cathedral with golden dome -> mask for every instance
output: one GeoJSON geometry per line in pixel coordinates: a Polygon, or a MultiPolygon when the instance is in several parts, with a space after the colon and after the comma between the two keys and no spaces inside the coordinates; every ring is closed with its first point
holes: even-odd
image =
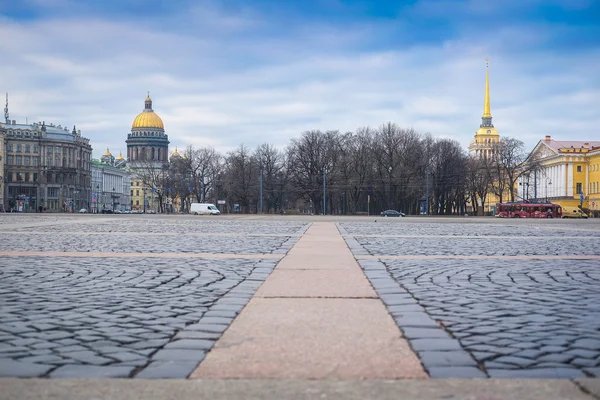
{"type": "Polygon", "coordinates": [[[131,169],[143,168],[149,166],[160,168],[169,161],[168,147],[169,143],[168,136],[165,132],[163,123],[160,117],[154,111],[152,107],[152,100],[149,95],[145,100],[143,111],[137,115],[132,124],[131,132],[126,140],[127,146],[127,165],[131,169]]]}

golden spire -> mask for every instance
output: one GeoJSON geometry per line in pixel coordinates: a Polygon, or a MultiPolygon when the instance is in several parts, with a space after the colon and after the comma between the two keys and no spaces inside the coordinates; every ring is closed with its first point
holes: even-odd
{"type": "Polygon", "coordinates": [[[485,89],[484,110],[483,117],[486,118],[490,118],[492,117],[490,109],[490,98],[489,85],[489,81],[488,66],[489,58],[486,57],[486,76],[485,89]]]}
{"type": "Polygon", "coordinates": [[[124,160],[124,158],[122,154],[122,152],[120,152],[119,157],[118,155],[117,160],[124,160]]]}
{"type": "Polygon", "coordinates": [[[107,149],[104,155],[105,156],[112,156],[112,154],[110,152],[108,146],[107,149]]]}

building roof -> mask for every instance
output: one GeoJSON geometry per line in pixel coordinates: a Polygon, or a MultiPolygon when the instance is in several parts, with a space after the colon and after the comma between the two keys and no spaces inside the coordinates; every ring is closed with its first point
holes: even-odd
{"type": "MultiPolygon", "coordinates": [[[[19,131],[28,131],[34,134],[41,134],[43,126],[45,129],[44,138],[48,140],[53,140],[67,142],[75,142],[75,139],[80,133],[75,134],[66,127],[62,127],[61,125],[56,126],[52,124],[46,125],[40,122],[29,124],[4,124],[3,128],[8,131],[12,130],[19,131]]],[[[84,138],[80,138],[87,142],[88,139],[84,138]]]]}
{"type": "Polygon", "coordinates": [[[565,152],[565,149],[585,149],[587,145],[587,150],[591,150],[594,148],[600,147],[600,141],[560,141],[549,139],[542,141],[549,147],[558,153],[559,152],[565,152]]]}

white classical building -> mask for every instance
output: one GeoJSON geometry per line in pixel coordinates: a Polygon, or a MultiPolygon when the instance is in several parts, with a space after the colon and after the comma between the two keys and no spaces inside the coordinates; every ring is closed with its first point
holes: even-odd
{"type": "Polygon", "coordinates": [[[92,160],[92,195],[89,202],[88,211],[95,213],[100,213],[104,210],[108,210],[120,212],[129,211],[131,208],[131,201],[130,190],[132,177],[130,172],[122,167],[125,163],[122,154],[115,158],[108,149],[100,161],[96,160],[92,160]]]}

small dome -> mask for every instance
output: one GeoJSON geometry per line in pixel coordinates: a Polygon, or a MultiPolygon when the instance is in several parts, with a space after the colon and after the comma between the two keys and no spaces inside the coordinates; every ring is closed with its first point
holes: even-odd
{"type": "Polygon", "coordinates": [[[105,153],[104,154],[105,157],[111,157],[112,155],[110,152],[108,146],[107,149],[105,153]]]}
{"type": "Polygon", "coordinates": [[[122,152],[120,152],[119,156],[115,159],[119,161],[124,160],[124,157],[122,156],[122,152]]]}
{"type": "Polygon", "coordinates": [[[174,152],[171,157],[180,157],[180,155],[178,151],[177,146],[174,152]]]}

